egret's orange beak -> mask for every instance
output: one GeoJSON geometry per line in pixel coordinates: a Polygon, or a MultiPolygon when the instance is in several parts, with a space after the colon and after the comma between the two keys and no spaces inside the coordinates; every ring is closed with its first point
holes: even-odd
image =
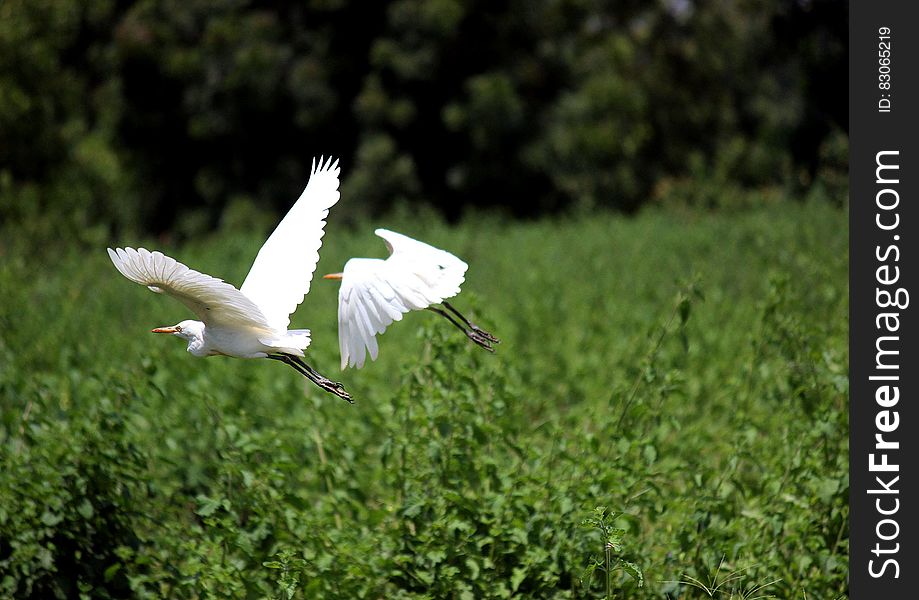
{"type": "Polygon", "coordinates": [[[177,331],[176,326],[170,326],[168,327],[161,327],[151,330],[152,333],[176,333],[177,331]]]}
{"type": "Polygon", "coordinates": [[[324,279],[339,280],[343,279],[343,273],[330,273],[332,274],[327,274],[323,276],[324,279]]]}

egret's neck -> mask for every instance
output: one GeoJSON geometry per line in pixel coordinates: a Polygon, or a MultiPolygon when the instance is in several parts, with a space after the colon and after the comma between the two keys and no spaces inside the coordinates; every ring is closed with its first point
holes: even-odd
{"type": "Polygon", "coordinates": [[[209,352],[206,337],[206,328],[204,323],[199,321],[191,321],[183,325],[183,337],[188,341],[187,351],[195,356],[208,356],[209,352]]]}

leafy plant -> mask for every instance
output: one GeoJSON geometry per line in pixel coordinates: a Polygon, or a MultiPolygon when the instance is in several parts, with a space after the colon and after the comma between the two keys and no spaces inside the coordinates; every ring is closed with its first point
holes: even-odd
{"type": "MultiPolygon", "coordinates": [[[[631,219],[605,214],[517,223],[479,216],[450,227],[429,214],[396,213],[380,224],[449,248],[471,264],[457,307],[503,340],[494,356],[480,350],[434,315],[413,311],[381,338],[378,361],[337,375],[358,401],[353,407],[321,393],[269,361],[190,358],[181,345],[148,334],[150,327],[186,318],[185,307],[122,281],[103,251],[86,253],[68,239],[35,254],[22,251],[29,241],[4,238],[0,276],[0,597],[337,598],[670,598],[762,596],[839,598],[847,593],[848,531],[846,213],[827,203],[809,202],[719,213],[691,209],[649,210],[631,219]]],[[[126,239],[124,243],[160,247],[189,264],[239,283],[263,239],[262,233],[234,227],[171,249],[167,242],[126,239]]],[[[338,366],[336,287],[318,279],[291,326],[312,328],[311,365],[332,374],[338,366]]],[[[348,257],[384,254],[361,224],[355,231],[331,223],[318,272],[338,271],[348,257]]]]}
{"type": "Polygon", "coordinates": [[[606,595],[608,599],[614,597],[612,579],[614,570],[621,570],[635,579],[641,588],[644,583],[644,576],[640,567],[635,563],[624,560],[619,556],[623,550],[622,541],[627,531],[623,528],[615,526],[615,520],[623,514],[609,511],[606,506],[595,507],[593,514],[582,522],[582,526],[596,529],[601,533],[604,551],[602,560],[592,557],[591,562],[582,576],[582,581],[591,578],[596,570],[600,569],[604,573],[606,595]]]}

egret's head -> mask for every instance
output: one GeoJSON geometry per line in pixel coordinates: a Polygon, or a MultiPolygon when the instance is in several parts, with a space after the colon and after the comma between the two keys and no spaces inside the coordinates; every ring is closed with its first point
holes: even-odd
{"type": "Polygon", "coordinates": [[[154,333],[170,333],[188,341],[192,341],[201,338],[203,334],[204,325],[201,321],[189,320],[185,320],[173,326],[155,328],[151,331],[154,333]]]}

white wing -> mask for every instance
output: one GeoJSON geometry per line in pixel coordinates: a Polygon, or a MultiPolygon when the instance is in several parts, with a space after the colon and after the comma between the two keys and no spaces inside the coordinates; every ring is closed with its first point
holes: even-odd
{"type": "Polygon", "coordinates": [[[303,300],[310,288],[311,279],[319,259],[319,251],[329,209],[340,199],[338,162],[330,158],[325,162],[320,158],[318,169],[314,161],[309,181],[303,193],[261,248],[240,290],[244,294],[260,307],[268,322],[275,329],[286,330],[290,321],[289,316],[303,300]]]}
{"type": "Polygon", "coordinates": [[[267,331],[271,329],[260,309],[247,297],[233,286],[218,279],[191,269],[158,251],[150,252],[143,248],[118,248],[113,251],[110,247],[107,252],[115,266],[126,278],[143,285],[157,293],[166,293],[178,299],[189,308],[208,326],[236,328],[246,327],[267,331]]]}
{"type": "Polygon", "coordinates": [[[383,333],[392,322],[401,320],[403,314],[413,310],[419,310],[458,294],[468,265],[452,254],[394,232],[378,229],[375,233],[385,240],[392,253],[388,260],[370,259],[351,259],[345,266],[339,296],[338,319],[342,370],[347,366],[359,368],[363,366],[368,350],[372,361],[378,357],[378,346],[375,336],[383,333]]]}

